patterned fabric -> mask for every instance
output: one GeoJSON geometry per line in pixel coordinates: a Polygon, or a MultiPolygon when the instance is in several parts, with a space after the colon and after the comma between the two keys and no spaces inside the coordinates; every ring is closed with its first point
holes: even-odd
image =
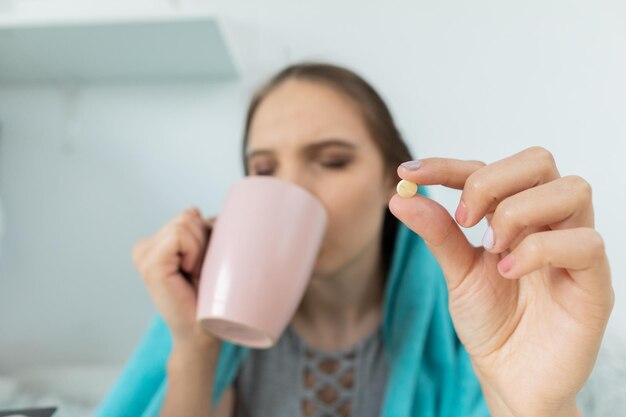
{"type": "Polygon", "coordinates": [[[382,333],[380,328],[349,349],[333,352],[318,350],[306,345],[303,339],[289,326],[281,338],[275,346],[267,350],[253,349],[243,363],[234,384],[236,395],[235,416],[240,417],[292,417],[296,416],[307,417],[379,417],[388,374],[388,362],[383,350],[382,333]]]}

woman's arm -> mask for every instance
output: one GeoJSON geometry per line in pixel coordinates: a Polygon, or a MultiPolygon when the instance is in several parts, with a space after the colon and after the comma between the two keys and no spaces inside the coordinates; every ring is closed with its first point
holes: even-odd
{"type": "Polygon", "coordinates": [[[233,410],[233,396],[232,389],[227,390],[215,411],[211,409],[211,403],[215,370],[219,353],[219,343],[212,343],[199,346],[191,345],[175,345],[170,356],[167,366],[168,384],[166,396],[160,417],[231,417],[233,410]]]}
{"type": "MultiPolygon", "coordinates": [[[[215,371],[221,343],[217,338],[201,329],[196,320],[196,311],[197,291],[203,259],[203,255],[206,251],[214,218],[203,219],[198,209],[187,210],[168,223],[155,234],[138,242],[133,248],[133,261],[145,282],[158,310],[162,315],[172,335],[173,348],[167,363],[168,386],[160,416],[193,417],[212,416],[211,404],[215,371]]],[[[232,410],[232,393],[216,409],[221,411],[216,417],[230,417],[229,406],[232,410]]]]}

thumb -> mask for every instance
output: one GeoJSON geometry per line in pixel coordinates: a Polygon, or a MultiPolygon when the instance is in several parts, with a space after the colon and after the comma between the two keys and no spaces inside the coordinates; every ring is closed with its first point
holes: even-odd
{"type": "Polygon", "coordinates": [[[468,240],[457,224],[444,207],[430,198],[417,194],[410,198],[403,198],[396,194],[390,199],[389,208],[392,214],[423,239],[440,265],[445,276],[448,290],[451,291],[460,285],[474,263],[476,253],[475,249],[468,240]]]}

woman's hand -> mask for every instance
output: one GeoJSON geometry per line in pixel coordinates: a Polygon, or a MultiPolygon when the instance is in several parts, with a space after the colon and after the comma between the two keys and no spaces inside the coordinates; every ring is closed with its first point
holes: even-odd
{"type": "Polygon", "coordinates": [[[441,205],[420,195],[405,200],[396,194],[388,204],[392,213],[422,237],[442,267],[449,292],[449,307],[455,328],[470,356],[493,416],[578,416],[574,400],[593,368],[614,300],[609,266],[602,238],[595,229],[591,187],[585,180],[577,176],[561,177],[551,154],[543,148],[534,147],[489,165],[480,162],[438,158],[423,159],[419,167],[413,170],[400,166],[397,171],[400,177],[421,185],[438,184],[462,190],[461,201],[455,215],[459,225],[470,228],[486,217],[492,230],[486,233],[482,247],[473,247],[451,216],[441,205]]]}
{"type": "Polygon", "coordinates": [[[184,212],[168,223],[155,234],[136,243],[133,248],[133,261],[145,282],[152,298],[172,334],[175,345],[201,346],[214,344],[216,339],[202,330],[196,322],[196,310],[197,288],[202,264],[214,219],[203,219],[199,211],[194,208],[184,212]]]}

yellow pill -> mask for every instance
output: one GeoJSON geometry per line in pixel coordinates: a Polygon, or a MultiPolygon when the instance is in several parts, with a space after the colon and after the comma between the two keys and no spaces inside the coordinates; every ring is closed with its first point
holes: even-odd
{"type": "Polygon", "coordinates": [[[417,193],[418,188],[417,184],[407,180],[403,179],[398,183],[396,189],[399,196],[405,198],[410,198],[417,193]]]}

